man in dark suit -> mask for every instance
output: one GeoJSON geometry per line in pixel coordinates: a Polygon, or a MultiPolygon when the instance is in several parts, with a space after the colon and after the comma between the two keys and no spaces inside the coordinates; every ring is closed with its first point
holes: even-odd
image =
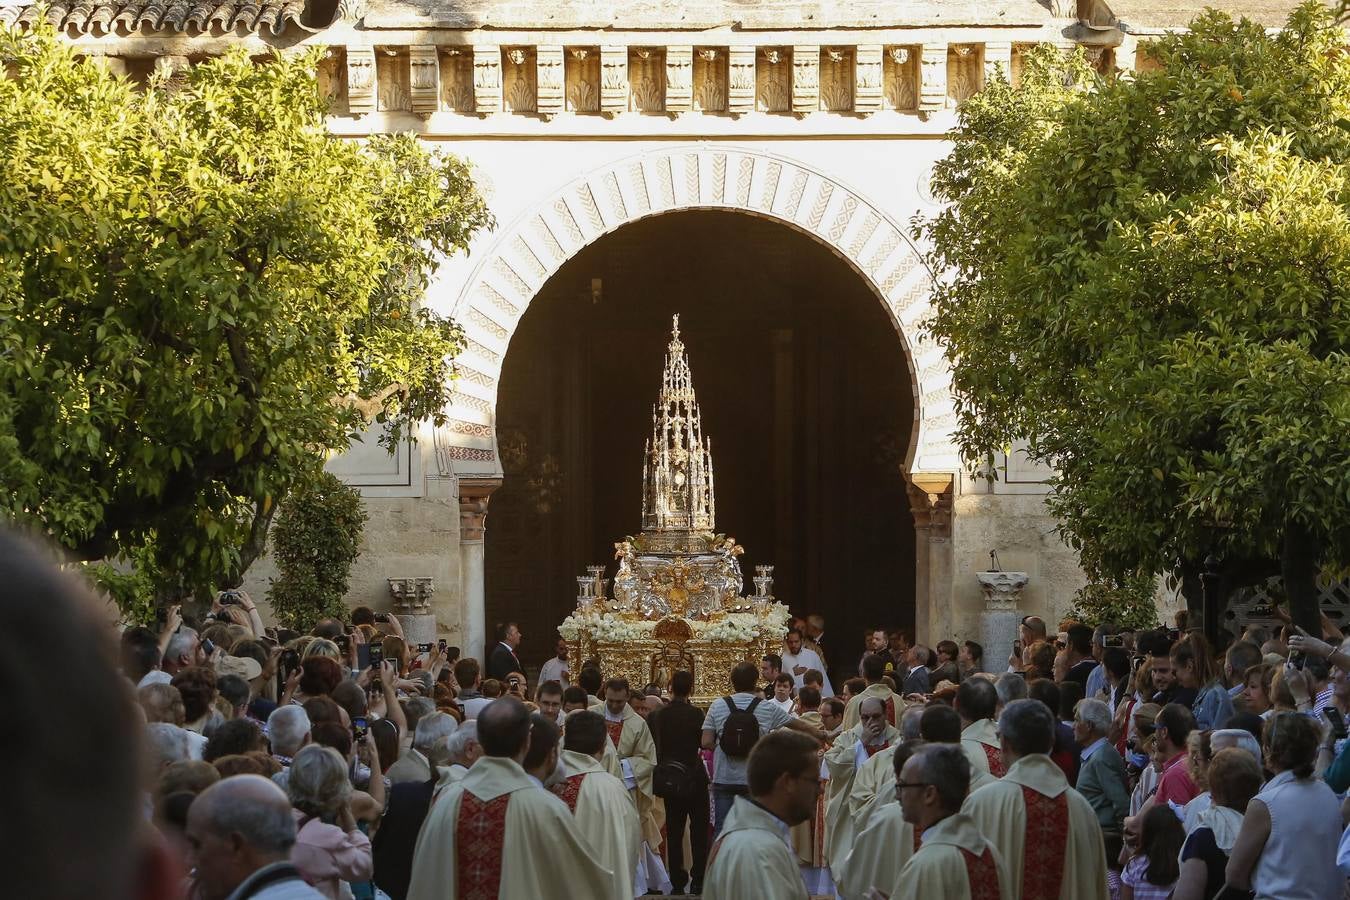
{"type": "Polygon", "coordinates": [[[393,785],[389,790],[386,809],[372,843],[372,850],[376,871],[374,878],[376,885],[394,900],[404,900],[410,883],[413,853],[421,826],[427,814],[434,789],[440,776],[433,768],[433,776],[426,780],[393,785]]]}
{"type": "Polygon", "coordinates": [[[670,704],[653,712],[647,721],[657,748],[658,769],[669,763],[677,764],[687,771],[688,788],[678,797],[670,796],[664,798],[667,826],[667,844],[673,893],[682,893],[688,878],[692,894],[700,894],[708,853],[709,800],[706,771],[699,752],[705,714],[690,703],[693,681],[692,673],[678,670],[672,676],[670,686],[672,697],[670,704]],[[689,823],[692,864],[687,872],[684,867],[683,841],[686,819],[689,823]]]}
{"type": "Polygon", "coordinates": [[[520,644],[522,636],[516,622],[496,625],[496,639],[498,643],[490,653],[487,666],[487,677],[505,682],[508,676],[513,672],[525,673],[525,669],[516,654],[516,649],[520,644]]]}

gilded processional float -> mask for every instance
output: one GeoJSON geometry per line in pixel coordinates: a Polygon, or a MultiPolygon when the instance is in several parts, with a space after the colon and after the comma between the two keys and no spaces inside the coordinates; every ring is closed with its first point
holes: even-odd
{"type": "Polygon", "coordinates": [[[615,544],[617,571],[612,578],[613,596],[606,596],[611,582],[602,566],[591,566],[578,581],[577,609],[560,625],[559,632],[570,644],[570,671],[579,672],[584,661],[597,660],[606,677],[626,677],[635,690],[653,682],[665,688],[673,672],[686,669],[694,675],[694,702],[704,705],[729,692],[729,672],[740,661],[758,662],[766,652],[779,652],[790,612],[772,596],[772,566],[758,566],[752,596],[743,596],[744,581],[739,560],[744,550],[731,537],[716,532],[714,479],[709,440],[705,439],[677,315],[674,320],[659,397],[653,408],[652,434],[644,452],[642,531],[615,544]]]}

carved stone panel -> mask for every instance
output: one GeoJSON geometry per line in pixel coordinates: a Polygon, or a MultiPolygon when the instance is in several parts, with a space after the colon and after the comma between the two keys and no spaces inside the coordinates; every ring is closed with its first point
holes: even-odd
{"type": "Polygon", "coordinates": [[[425,118],[439,109],[439,65],[437,48],[432,45],[414,45],[409,48],[410,88],[411,109],[416,114],[425,118]]]}
{"type": "Polygon", "coordinates": [[[786,48],[760,48],[759,56],[755,70],[756,78],[756,108],[763,112],[787,112],[791,109],[792,91],[792,68],[790,54],[786,48]]]}
{"type": "Polygon", "coordinates": [[[1001,69],[1004,78],[1010,81],[1012,77],[1012,46],[1010,42],[987,42],[984,46],[983,59],[984,79],[986,83],[994,77],[996,72],[1001,69]]]}
{"type": "Polygon", "coordinates": [[[757,81],[756,48],[752,46],[736,46],[728,48],[728,110],[734,114],[749,112],[757,106],[757,81]]]}
{"type": "Polygon", "coordinates": [[[800,45],[792,48],[792,64],[791,107],[793,112],[800,115],[819,109],[821,80],[820,65],[820,47],[813,45],[800,45]]]}
{"type": "Polygon", "coordinates": [[[559,113],[564,109],[564,54],[563,47],[559,45],[541,45],[536,48],[536,107],[539,114],[546,117],[559,113]]]}
{"type": "Polygon", "coordinates": [[[348,106],[351,114],[359,115],[371,112],[375,109],[375,92],[376,62],[373,48],[348,46],[346,53],[347,82],[348,92],[348,106]]]}
{"type": "Polygon", "coordinates": [[[475,45],[473,49],[474,91],[475,111],[481,115],[500,111],[502,106],[501,48],[496,45],[475,45]]]}
{"type": "Polygon", "coordinates": [[[440,101],[442,109],[463,113],[472,113],[475,109],[474,103],[473,64],[472,52],[467,48],[452,47],[444,49],[440,58],[440,101]]]}
{"type": "MultiPolygon", "coordinates": [[[[344,48],[329,48],[317,66],[317,78],[320,95],[329,103],[330,114],[341,115],[347,111],[346,96],[344,48]]],[[[102,61],[108,61],[109,57],[93,57],[102,61]]]]}
{"type": "Polygon", "coordinates": [[[665,91],[664,106],[666,111],[674,113],[689,111],[692,107],[693,75],[693,46],[670,46],[665,49],[665,91]]]}
{"type": "Polygon", "coordinates": [[[980,45],[970,44],[956,44],[949,47],[947,58],[947,106],[955,108],[983,87],[983,70],[980,45]]]}
{"type": "Polygon", "coordinates": [[[881,45],[860,45],[855,48],[854,71],[855,76],[853,106],[854,110],[860,113],[869,113],[882,109],[883,95],[883,49],[881,45]]]}
{"type": "Polygon", "coordinates": [[[890,46],[885,49],[883,56],[884,82],[884,93],[883,98],[885,107],[893,110],[911,112],[918,108],[918,80],[920,48],[913,46],[890,46]]]}
{"type": "Polygon", "coordinates": [[[918,107],[921,112],[928,112],[941,109],[946,106],[947,96],[948,51],[945,43],[923,45],[920,63],[920,86],[918,107]]]}
{"type": "Polygon", "coordinates": [[[566,82],[566,109],[571,112],[589,114],[600,113],[600,52],[598,47],[568,47],[564,59],[566,82]]]}
{"type": "Polygon", "coordinates": [[[377,67],[378,101],[377,108],[382,111],[411,111],[409,64],[409,55],[405,50],[382,49],[376,51],[377,67]]]}
{"type": "Polygon", "coordinates": [[[630,50],[628,62],[629,84],[629,110],[644,113],[662,113],[665,109],[665,48],[636,47],[630,50]]]}
{"type": "Polygon", "coordinates": [[[536,94],[536,55],[533,47],[514,47],[504,49],[502,56],[502,78],[503,104],[506,111],[519,114],[531,114],[537,111],[536,94]]]}
{"type": "Polygon", "coordinates": [[[624,111],[628,105],[628,48],[621,46],[602,46],[601,51],[601,111],[608,116],[624,111]]]}
{"type": "Polygon", "coordinates": [[[835,112],[852,112],[854,105],[855,65],[853,48],[841,47],[821,49],[819,57],[819,97],[820,109],[835,112]]]}

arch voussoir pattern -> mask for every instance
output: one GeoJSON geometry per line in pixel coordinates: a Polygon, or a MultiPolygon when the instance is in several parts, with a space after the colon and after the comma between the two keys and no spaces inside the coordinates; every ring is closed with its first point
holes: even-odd
{"type": "Polygon", "coordinates": [[[760,151],[732,147],[668,149],[631,156],[581,176],[557,190],[502,231],[453,304],[449,313],[464,326],[467,339],[446,426],[436,430],[436,458],[441,474],[475,477],[501,475],[495,442],[495,409],[498,386],[507,345],[527,307],[550,277],[581,249],[632,221],[672,211],[692,209],[726,209],[769,218],[812,235],[850,265],[882,301],[904,345],[913,389],[915,425],[905,463],[911,470],[952,470],[957,462],[952,437],[956,422],[950,391],[950,370],[939,346],[927,337],[920,324],[928,309],[931,276],[902,226],[864,197],[828,175],[801,162],[760,151]]]}

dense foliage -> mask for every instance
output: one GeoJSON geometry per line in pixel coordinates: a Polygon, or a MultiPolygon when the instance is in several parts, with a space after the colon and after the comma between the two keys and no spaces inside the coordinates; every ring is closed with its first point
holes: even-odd
{"type": "Polygon", "coordinates": [[[1194,607],[1204,558],[1217,557],[1226,589],[1283,571],[1296,620],[1311,630],[1317,622],[1312,582],[1319,568],[1350,560],[1350,303],[1350,182],[1350,63],[1345,36],[1319,3],[1299,7],[1279,33],[1211,11],[1194,20],[1190,33],[1166,35],[1151,50],[1158,69],[1106,80],[1046,46],[1028,56],[1018,90],[999,80],[964,105],[953,153],[935,169],[934,189],[952,205],[919,229],[932,246],[932,266],[946,275],[935,291],[933,329],[952,361],[963,451],[976,462],[1020,440],[1059,472],[1050,505],[1093,580],[1141,578],[1160,571],[1178,577],[1194,607]]]}
{"type": "MultiPolygon", "coordinates": [[[[440,256],[457,252],[491,219],[462,161],[431,155],[409,135],[348,142],[328,135],[315,76],[317,54],[279,55],[257,64],[241,50],[196,66],[179,79],[158,78],[143,90],[83,60],[45,27],[26,35],[0,29],[0,50],[12,77],[0,79],[0,513],[50,534],[80,560],[129,564],[160,598],[233,582],[261,549],[275,505],[289,490],[316,477],[327,453],[342,450],[371,421],[387,425],[386,440],[397,440],[410,421],[442,417],[461,333],[455,324],[417,305],[440,256]]],[[[108,577],[105,584],[130,590],[127,578],[108,577]]]]}
{"type": "Polygon", "coordinates": [[[324,473],[311,483],[291,493],[281,504],[273,531],[272,552],[279,574],[269,587],[268,598],[278,622],[283,626],[308,632],[319,619],[328,616],[346,618],[347,608],[344,601],[351,566],[358,555],[366,514],[359,492],[328,473],[324,473]]]}
{"type": "Polygon", "coordinates": [[[1148,630],[1159,626],[1156,600],[1156,579],[1149,577],[1134,577],[1123,581],[1100,581],[1089,583],[1077,591],[1068,615],[1078,621],[1095,627],[1102,624],[1109,624],[1133,630],[1148,630]]]}

